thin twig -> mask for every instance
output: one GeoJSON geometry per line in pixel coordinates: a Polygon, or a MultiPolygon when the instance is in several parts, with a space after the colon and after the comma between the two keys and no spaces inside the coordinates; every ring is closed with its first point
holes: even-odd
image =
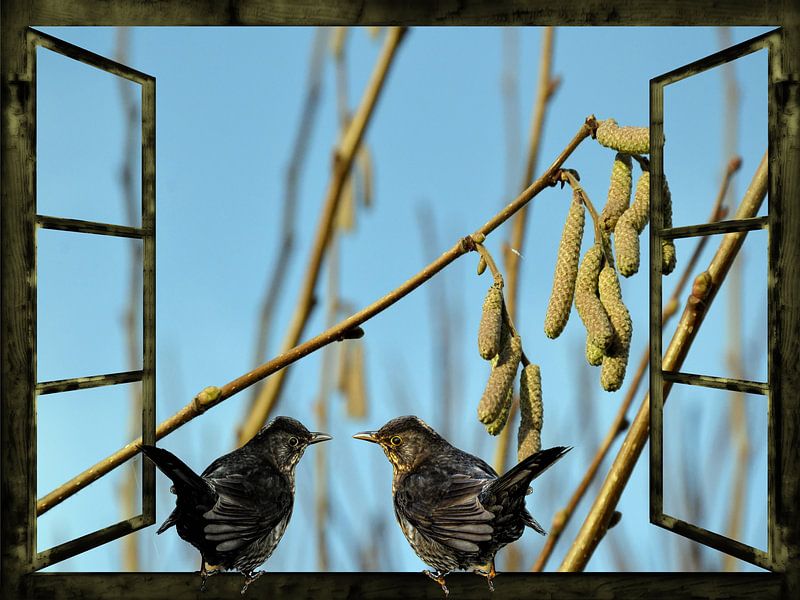
{"type": "MultiPolygon", "coordinates": [[[[487,236],[511,217],[522,207],[543,190],[556,184],[558,172],[561,166],[580,144],[596,130],[597,124],[594,116],[590,116],[546,171],[515,199],[470,236],[466,236],[411,278],[398,287],[355,314],[307,341],[302,343],[219,388],[215,387],[207,388],[201,392],[189,403],[176,413],[158,425],[155,436],[158,440],[230,397],[321,348],[341,338],[343,334],[359,326],[391,306],[418,288],[460,257],[474,250],[473,236],[487,236]]],[[[37,501],[37,514],[42,514],[137,454],[140,437],[44,496],[37,501]]]]}
{"type": "MultiPolygon", "coordinates": [[[[259,325],[253,352],[253,365],[262,364],[266,359],[266,353],[276,307],[282,290],[288,287],[275,284],[285,280],[294,247],[299,177],[302,172],[318,111],[322,80],[322,70],[328,33],[327,29],[319,28],[315,35],[308,74],[306,94],[301,112],[300,122],[294,140],[290,159],[285,174],[285,188],[280,230],[281,240],[265,281],[265,289],[259,317],[259,325]]],[[[255,393],[250,400],[248,412],[252,409],[257,397],[255,393]]]]}
{"type": "MultiPolygon", "coordinates": [[[[559,568],[560,571],[582,571],[604,534],[621,495],[649,436],[649,414],[650,404],[648,391],[587,517],[559,568]]],[[[725,235],[707,271],[711,280],[706,297],[700,302],[688,302],[680,321],[663,357],[662,368],[669,371],[679,370],[715,297],[744,241],[747,232],[736,232],[725,235]]],[[[739,206],[735,218],[740,219],[754,217],[767,193],[767,154],[765,153],[739,206]]],[[[664,400],[667,400],[671,386],[668,381],[664,386],[664,400]]],[[[690,301],[696,298],[690,295],[690,301]]]]}
{"type": "MultiPolygon", "coordinates": [[[[544,27],[542,35],[542,47],[540,57],[537,90],[532,112],[526,163],[521,188],[525,188],[533,178],[537,165],[547,109],[560,83],[560,78],[552,76],[553,53],[555,29],[551,27],[544,27]]],[[[513,320],[518,318],[517,312],[519,289],[520,256],[523,251],[527,221],[531,207],[525,207],[514,217],[510,238],[505,248],[504,259],[506,275],[506,285],[504,296],[508,313],[513,320]]],[[[514,423],[518,404],[513,404],[507,420],[507,424],[499,434],[495,451],[494,464],[498,473],[505,473],[508,462],[511,435],[513,429],[508,423],[514,423]]]]}
{"type": "MultiPolygon", "coordinates": [[[[390,29],[360,105],[344,133],[335,154],[332,179],[328,189],[310,258],[294,313],[281,347],[284,353],[296,346],[302,336],[314,303],[314,293],[324,254],[327,247],[343,187],[349,175],[356,155],[384,84],[398,48],[407,30],[404,26],[390,29]]],[[[240,445],[251,439],[265,423],[282,390],[288,370],[284,369],[268,380],[261,388],[252,411],[245,418],[238,436],[240,445]]]]}

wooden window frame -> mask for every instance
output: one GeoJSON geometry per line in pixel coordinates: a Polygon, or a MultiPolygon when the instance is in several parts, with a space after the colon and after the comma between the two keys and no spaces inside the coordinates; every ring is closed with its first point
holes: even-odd
{"type": "MultiPolygon", "coordinates": [[[[800,150],[795,138],[800,130],[800,30],[797,4],[780,0],[732,0],[723,4],[710,0],[646,0],[597,2],[574,0],[508,0],[449,3],[338,0],[333,6],[324,0],[231,0],[227,2],[178,0],[151,2],[116,0],[5,0],[0,9],[2,53],[2,202],[0,206],[2,249],[2,414],[0,437],[0,465],[2,469],[2,539],[2,598],[136,597],[144,599],[197,597],[199,582],[196,573],[35,573],[35,439],[35,361],[29,353],[31,332],[35,330],[36,295],[24,278],[35,266],[35,181],[32,79],[26,49],[26,28],[79,25],[110,26],[210,26],[435,24],[440,25],[770,25],[782,27],[781,66],[771,98],[776,136],[770,138],[770,264],[775,266],[770,299],[770,323],[773,328],[770,345],[770,404],[775,415],[769,463],[779,467],[770,477],[770,489],[775,491],[770,550],[775,556],[773,573],[671,573],[503,574],[498,593],[521,597],[564,596],[644,597],[656,593],[674,598],[714,595],[767,598],[800,597],[800,396],[800,361],[796,361],[800,342],[800,275],[796,266],[800,260],[800,150]]],[[[250,591],[270,597],[440,597],[440,591],[417,573],[266,573],[250,591]]],[[[241,577],[221,575],[211,580],[204,599],[238,597],[241,577]]],[[[455,596],[473,593],[485,594],[484,583],[471,574],[456,574],[447,582],[455,596]]]]}

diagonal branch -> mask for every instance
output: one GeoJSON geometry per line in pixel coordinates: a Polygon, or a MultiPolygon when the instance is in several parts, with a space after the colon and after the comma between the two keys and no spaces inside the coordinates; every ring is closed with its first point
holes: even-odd
{"type": "MultiPolygon", "coordinates": [[[[471,235],[461,239],[452,247],[400,286],[333,327],[287,351],[266,363],[228,383],[221,388],[211,387],[204,390],[179,411],[158,425],[155,438],[160,439],[226,399],[321,348],[331,343],[345,339],[348,333],[399,301],[429,280],[451,263],[474,249],[475,243],[473,237],[483,239],[511,217],[543,190],[556,184],[561,166],[580,144],[596,130],[597,124],[594,116],[590,116],[542,176],[535,181],[515,199],[471,235]]],[[[37,501],[37,514],[42,514],[137,454],[140,437],[55,489],[37,501]]]]}

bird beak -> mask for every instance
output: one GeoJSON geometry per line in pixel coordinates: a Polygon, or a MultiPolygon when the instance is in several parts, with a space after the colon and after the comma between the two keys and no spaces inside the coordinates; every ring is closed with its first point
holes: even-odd
{"type": "Polygon", "coordinates": [[[363,432],[359,432],[352,436],[355,439],[366,441],[374,443],[379,443],[376,437],[377,431],[365,431],[363,432]]]}
{"type": "Polygon", "coordinates": [[[328,434],[319,432],[311,432],[311,439],[308,443],[309,445],[330,440],[332,439],[332,436],[328,434]]]}

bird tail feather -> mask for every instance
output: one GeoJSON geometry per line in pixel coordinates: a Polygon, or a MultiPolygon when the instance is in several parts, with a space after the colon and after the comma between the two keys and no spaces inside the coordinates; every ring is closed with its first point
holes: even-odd
{"type": "Polygon", "coordinates": [[[516,495],[524,495],[530,483],[573,448],[559,446],[540,451],[526,458],[496,480],[489,487],[490,493],[501,495],[505,494],[516,495]]]}
{"type": "Polygon", "coordinates": [[[186,491],[193,491],[200,499],[214,492],[206,480],[196,473],[179,458],[167,450],[153,446],[141,444],[140,447],[144,455],[154,463],[165,475],[171,479],[175,487],[176,494],[186,491]]]}

